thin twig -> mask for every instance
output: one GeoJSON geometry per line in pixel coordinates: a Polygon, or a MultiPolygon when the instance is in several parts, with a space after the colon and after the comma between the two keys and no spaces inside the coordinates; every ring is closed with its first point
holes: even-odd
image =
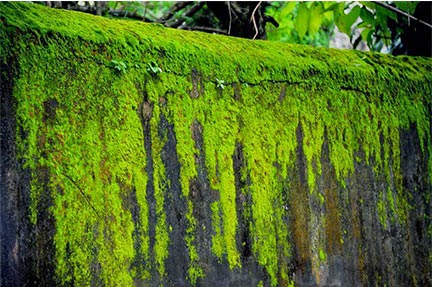
{"type": "Polygon", "coordinates": [[[167,24],[165,25],[172,28],[176,28],[180,26],[183,22],[185,18],[190,17],[191,17],[197,12],[204,6],[205,2],[201,1],[202,2],[199,2],[193,6],[187,11],[182,15],[180,19],[175,19],[177,20],[173,23],[171,24],[167,24]]]}
{"type": "Polygon", "coordinates": [[[408,17],[408,19],[411,19],[426,26],[431,29],[432,29],[432,24],[428,23],[413,16],[397,8],[382,2],[376,1],[372,1],[372,2],[385,8],[401,15],[408,17]]]}
{"type": "MultiPolygon", "coordinates": [[[[107,228],[108,224],[107,222],[106,224],[107,218],[104,218],[101,216],[100,215],[95,208],[91,203],[89,199],[82,189],[80,187],[71,177],[64,173],[62,173],[64,177],[65,177],[70,180],[73,184],[79,191],[93,210],[99,219],[105,222],[106,226],[104,227],[107,228]]],[[[107,242],[110,246],[112,251],[114,251],[116,247],[114,240],[111,237],[111,240],[107,240],[104,242],[107,242]]],[[[124,234],[128,234],[124,228],[123,225],[120,225],[119,228],[123,233],[124,234]]],[[[112,253],[116,260],[118,258],[115,252],[112,253]]]]}
{"type": "Polygon", "coordinates": [[[228,31],[228,35],[230,35],[232,21],[231,8],[230,1],[227,1],[228,5],[229,15],[229,24],[228,31]]]}
{"type": "Polygon", "coordinates": [[[157,18],[147,7],[144,15],[144,19],[142,19],[147,21],[147,19],[150,19],[152,23],[153,22],[157,22],[157,18]],[[149,17],[145,16],[148,14],[149,17]],[[152,20],[153,19],[155,20],[152,20]]]}
{"type": "Polygon", "coordinates": [[[148,2],[145,2],[144,7],[145,5],[145,9],[143,18],[145,19],[148,9],[148,2]]]}
{"type": "Polygon", "coordinates": [[[64,177],[65,177],[70,180],[73,184],[79,191],[84,198],[95,213],[100,219],[103,219],[92,204],[91,203],[89,199],[82,189],[80,187],[71,177],[66,174],[62,173],[64,177]]]}
{"type": "Polygon", "coordinates": [[[183,27],[183,29],[191,30],[196,31],[212,32],[221,34],[225,34],[228,35],[228,32],[225,30],[218,29],[216,28],[201,26],[195,26],[191,27],[183,27]]]}
{"type": "Polygon", "coordinates": [[[252,13],[251,18],[251,19],[253,22],[254,27],[256,32],[253,38],[253,40],[255,39],[258,34],[259,31],[258,30],[255,18],[255,15],[256,11],[260,5],[262,1],[259,1],[252,13]]]}
{"type": "Polygon", "coordinates": [[[142,21],[149,22],[153,22],[155,21],[147,17],[138,15],[136,11],[131,12],[125,11],[121,9],[117,9],[115,10],[109,9],[107,13],[115,17],[125,17],[142,21]]]}
{"type": "Polygon", "coordinates": [[[238,2],[236,1],[232,2],[234,3],[230,3],[233,14],[236,18],[240,18],[239,17],[238,15],[242,15],[243,13],[242,9],[238,6],[238,2]]]}
{"type": "Polygon", "coordinates": [[[147,19],[152,19],[150,18],[155,19],[150,22],[154,22],[158,20],[158,18],[150,11],[148,6],[148,2],[145,2],[145,13],[144,11],[143,21],[145,21],[147,19]],[[147,13],[150,16],[148,17],[147,18],[147,13]]]}
{"type": "Polygon", "coordinates": [[[174,16],[174,14],[187,6],[193,4],[193,1],[180,1],[173,5],[166,14],[159,18],[157,22],[162,23],[166,22],[167,21],[174,16]]]}

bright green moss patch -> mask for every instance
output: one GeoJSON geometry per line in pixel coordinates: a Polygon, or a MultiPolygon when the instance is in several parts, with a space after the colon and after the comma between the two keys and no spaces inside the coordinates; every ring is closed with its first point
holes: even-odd
{"type": "Polygon", "coordinates": [[[286,168],[289,164],[297,144],[295,136],[296,126],[290,124],[284,120],[284,116],[294,118],[298,116],[294,105],[293,110],[278,108],[279,89],[265,85],[263,88],[258,86],[247,90],[242,90],[242,103],[246,106],[240,116],[242,126],[240,134],[244,147],[244,151],[252,183],[251,188],[253,206],[251,208],[252,216],[254,220],[251,224],[254,236],[253,248],[257,255],[259,263],[266,267],[271,277],[273,286],[277,283],[277,276],[279,261],[279,256],[287,257],[291,249],[288,241],[288,231],[282,219],[286,207],[282,201],[283,197],[279,176],[286,179],[287,175],[286,168]],[[263,106],[268,107],[276,106],[276,112],[271,109],[259,109],[263,106]],[[281,166],[279,175],[275,165],[281,166]],[[278,251],[278,246],[283,246],[282,251],[278,251]]]}
{"type": "MultiPolygon", "coordinates": [[[[168,273],[169,247],[180,243],[172,241],[167,206],[172,186],[162,154],[169,137],[161,126],[161,116],[173,125],[178,159],[181,195],[185,201],[184,227],[188,266],[184,266],[184,279],[193,285],[204,280],[210,268],[198,252],[197,231],[202,223],[195,216],[190,185],[204,168],[215,200],[208,204],[211,216],[211,240],[207,251],[234,273],[243,268],[239,234],[238,195],[250,197],[247,209],[251,259],[264,269],[270,286],[292,285],[292,262],[310,266],[315,282],[325,279],[321,272],[341,250],[348,239],[361,240],[361,228],[359,218],[369,190],[353,190],[353,178],[360,177],[359,166],[370,168],[380,190],[367,205],[384,230],[409,223],[411,193],[404,187],[401,163],[403,132],[413,127],[418,135],[421,155],[428,158],[428,170],[432,171],[431,114],[431,59],[386,56],[378,54],[313,48],[179,31],[148,24],[105,19],[73,12],[56,10],[33,4],[0,3],[0,59],[2,63],[14,63],[14,91],[18,156],[31,176],[29,220],[35,227],[41,219],[38,210],[43,192],[48,191],[53,200],[50,210],[55,220],[54,249],[56,279],[59,285],[69,285],[133,286],[139,279],[161,284],[172,279],[168,273]],[[350,227],[343,226],[340,201],[351,198],[350,227]],[[234,170],[236,145],[241,145],[244,158],[243,171],[234,170]],[[202,137],[204,165],[196,164],[199,154],[195,128],[202,137]],[[151,117],[145,118],[139,108],[144,100],[152,107],[151,117]],[[238,174],[245,183],[240,192],[235,188],[238,174]],[[328,145],[328,162],[322,162],[324,144],[328,145]],[[148,202],[150,186],[153,190],[154,202],[148,202]],[[334,179],[327,173],[324,168],[334,168],[334,179]],[[330,181],[329,190],[323,190],[323,184],[330,181]],[[136,195],[136,201],[130,201],[132,190],[136,195]],[[160,68],[155,73],[149,67],[160,68]],[[152,142],[145,146],[145,138],[152,142]]],[[[366,259],[360,250],[359,265],[366,259]]]]}
{"type": "MultiPolygon", "coordinates": [[[[144,168],[145,157],[142,146],[142,130],[135,111],[131,109],[137,101],[135,94],[125,78],[107,82],[103,79],[111,78],[112,72],[106,68],[81,67],[75,70],[73,79],[64,75],[64,70],[74,69],[76,63],[70,63],[70,68],[66,68],[69,64],[65,61],[58,63],[55,55],[46,54],[46,50],[33,46],[29,46],[28,57],[19,59],[20,69],[28,76],[17,82],[14,95],[17,100],[17,113],[24,136],[18,137],[23,156],[29,168],[46,167],[50,172],[50,187],[54,201],[52,212],[56,219],[56,233],[54,238],[57,262],[57,276],[62,283],[73,282],[82,285],[89,285],[93,275],[89,273],[95,260],[101,265],[100,279],[108,286],[132,284],[132,275],[128,267],[134,255],[132,236],[133,227],[130,213],[123,205],[123,199],[135,180],[144,184],[146,176],[141,172],[144,168]]],[[[39,190],[43,188],[34,177],[31,207],[37,206],[39,190]]],[[[34,224],[37,220],[37,212],[33,207],[31,217],[34,224]]],[[[146,203],[141,201],[142,211],[146,210],[146,203]]]]}
{"type": "MultiPolygon", "coordinates": [[[[205,112],[206,117],[203,130],[204,146],[206,153],[207,166],[209,173],[211,187],[219,192],[220,197],[219,206],[221,219],[221,233],[215,235],[216,237],[221,236],[221,238],[216,238],[215,242],[223,242],[223,245],[215,248],[223,251],[226,255],[231,268],[239,265],[239,256],[236,245],[236,240],[235,236],[237,227],[236,198],[232,157],[235,147],[237,132],[237,125],[235,99],[228,97],[223,97],[223,93],[229,93],[229,91],[223,91],[221,99],[217,100],[219,96],[215,93],[208,93],[214,100],[206,105],[212,107],[205,112]]],[[[216,90],[216,87],[209,87],[209,89],[216,90]]]]}

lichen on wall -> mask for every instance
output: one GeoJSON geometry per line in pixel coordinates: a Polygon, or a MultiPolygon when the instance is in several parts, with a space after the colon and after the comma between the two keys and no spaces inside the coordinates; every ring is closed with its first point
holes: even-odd
{"type": "MultiPolygon", "coordinates": [[[[2,102],[12,102],[13,117],[4,120],[14,124],[13,138],[19,167],[11,170],[30,180],[20,183],[28,188],[28,201],[19,204],[30,231],[17,230],[17,236],[30,238],[18,256],[29,259],[33,277],[22,274],[20,280],[50,286],[294,286],[334,284],[338,286],[401,285],[424,286],[431,283],[432,233],[431,215],[432,157],[431,128],[432,61],[427,59],[315,48],[173,30],[156,25],[101,18],[69,11],[54,10],[32,3],[2,3],[0,7],[2,80],[11,83],[11,88],[2,92],[2,102]]],[[[2,279],[6,287],[17,275],[2,279]]]]}

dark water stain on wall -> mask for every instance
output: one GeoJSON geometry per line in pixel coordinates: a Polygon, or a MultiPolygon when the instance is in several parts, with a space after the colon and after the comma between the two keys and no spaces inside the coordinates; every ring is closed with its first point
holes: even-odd
{"type": "Polygon", "coordinates": [[[168,258],[166,260],[166,268],[168,276],[166,286],[188,286],[187,271],[187,267],[189,263],[188,253],[185,241],[187,225],[188,225],[186,215],[187,211],[187,207],[185,199],[182,194],[180,186],[180,165],[177,158],[176,147],[177,144],[172,124],[169,123],[162,112],[160,116],[159,137],[161,138],[166,137],[166,142],[161,152],[161,156],[166,172],[166,179],[169,187],[166,192],[164,209],[167,215],[167,223],[169,227],[169,233],[170,241],[168,258]]]}
{"type": "Polygon", "coordinates": [[[148,257],[150,261],[143,263],[150,266],[150,271],[153,275],[152,279],[156,282],[158,277],[155,268],[154,252],[154,248],[156,233],[155,229],[156,225],[156,204],[154,194],[154,172],[153,163],[152,142],[152,137],[156,136],[151,134],[150,122],[151,114],[147,96],[144,95],[143,101],[140,105],[138,111],[142,124],[144,143],[144,147],[146,154],[146,171],[148,178],[148,182],[146,188],[146,198],[148,205],[149,211],[148,215],[149,227],[148,231],[150,240],[149,241],[149,253],[150,253],[148,257]]]}

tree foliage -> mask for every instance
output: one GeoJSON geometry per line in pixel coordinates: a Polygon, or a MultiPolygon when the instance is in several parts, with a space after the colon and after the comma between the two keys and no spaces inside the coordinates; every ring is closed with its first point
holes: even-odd
{"type": "Polygon", "coordinates": [[[195,30],[247,38],[265,39],[327,47],[336,28],[349,37],[354,49],[362,42],[366,43],[370,50],[398,54],[405,54],[431,56],[431,35],[432,31],[431,16],[432,4],[424,2],[374,2],[344,2],[328,1],[324,2],[264,1],[258,2],[226,1],[222,2],[188,1],[175,2],[171,1],[148,1],[144,2],[132,1],[127,2],[119,1],[100,2],[70,1],[68,2],[46,2],[51,6],[78,10],[110,17],[120,17],[150,22],[156,22],[172,28],[195,30]]]}
{"type": "Polygon", "coordinates": [[[279,24],[279,28],[269,25],[266,26],[268,38],[271,40],[281,41],[291,43],[307,44],[315,46],[321,46],[328,47],[330,39],[333,33],[334,27],[334,21],[332,13],[324,13],[325,7],[331,2],[272,2],[270,7],[268,7],[266,12],[276,20],[279,24]]]}
{"type": "Polygon", "coordinates": [[[430,37],[432,28],[417,20],[422,20],[429,24],[431,20],[430,12],[432,8],[431,3],[407,2],[329,2],[275,2],[267,9],[267,13],[276,19],[280,24],[279,28],[268,27],[269,39],[278,40],[294,43],[303,43],[320,46],[328,46],[329,39],[332,35],[335,27],[340,31],[348,36],[355,49],[363,40],[371,51],[388,52],[395,54],[409,54],[430,56],[431,50],[430,37]],[[421,37],[423,41],[417,41],[421,37]]]}

